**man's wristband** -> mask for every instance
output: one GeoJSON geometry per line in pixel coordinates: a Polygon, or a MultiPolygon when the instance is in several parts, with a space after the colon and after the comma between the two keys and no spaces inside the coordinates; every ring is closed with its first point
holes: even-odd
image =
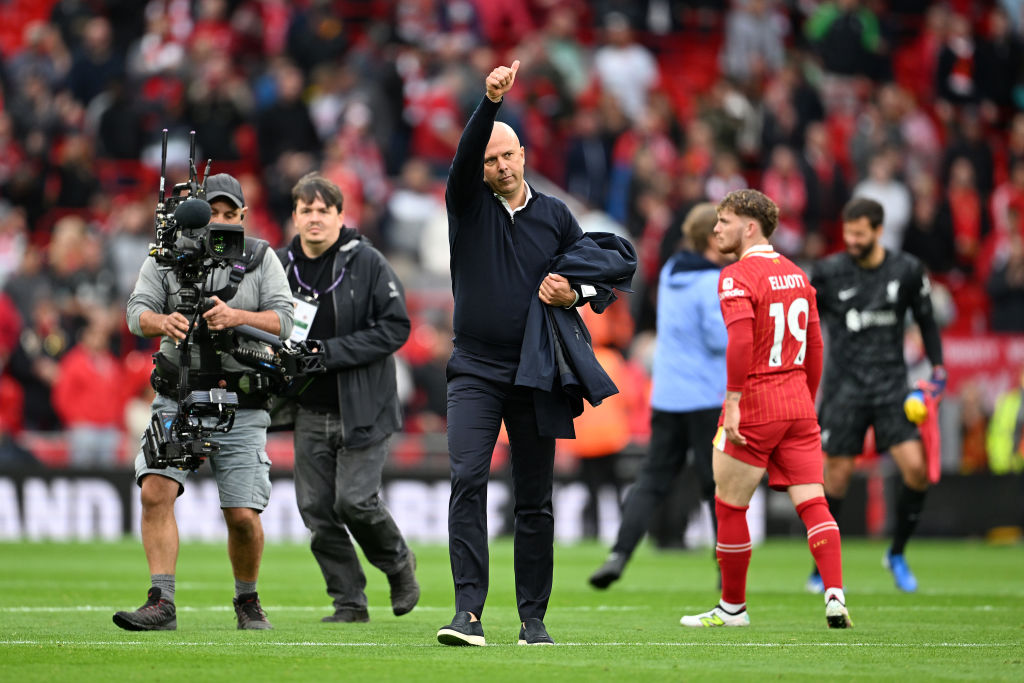
{"type": "Polygon", "coordinates": [[[576,306],[579,301],[581,296],[579,291],[574,290],[573,289],[575,296],[574,301],[570,304],[563,307],[566,309],[571,309],[576,306]]]}

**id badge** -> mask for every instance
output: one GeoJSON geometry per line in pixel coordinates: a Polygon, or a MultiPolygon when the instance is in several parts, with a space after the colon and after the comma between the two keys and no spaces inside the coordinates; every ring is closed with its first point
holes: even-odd
{"type": "Polygon", "coordinates": [[[298,343],[306,340],[313,321],[319,306],[319,301],[311,298],[300,295],[293,296],[294,312],[294,323],[292,332],[289,339],[293,342],[298,343]]]}

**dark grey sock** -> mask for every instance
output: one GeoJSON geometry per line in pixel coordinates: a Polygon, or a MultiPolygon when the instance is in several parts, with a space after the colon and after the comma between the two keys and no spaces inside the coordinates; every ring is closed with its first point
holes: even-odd
{"type": "Polygon", "coordinates": [[[161,599],[173,603],[175,595],[175,574],[153,574],[151,577],[151,586],[161,589],[161,599]]]}
{"type": "Polygon", "coordinates": [[[826,499],[831,513],[834,519],[838,520],[841,514],[845,497],[834,497],[826,494],[826,499]]]}
{"type": "Polygon", "coordinates": [[[917,491],[903,484],[897,503],[896,518],[896,524],[893,542],[891,549],[892,554],[899,555],[903,554],[905,546],[917,525],[922,511],[927,491],[917,491]]]}
{"type": "Polygon", "coordinates": [[[250,582],[241,580],[236,577],[235,580],[235,597],[248,593],[253,593],[257,592],[257,582],[255,581],[250,582]]]}

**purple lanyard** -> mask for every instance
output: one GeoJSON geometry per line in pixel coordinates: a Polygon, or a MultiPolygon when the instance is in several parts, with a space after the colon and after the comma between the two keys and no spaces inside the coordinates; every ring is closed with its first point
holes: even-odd
{"type": "Polygon", "coordinates": [[[295,261],[293,253],[289,249],[288,254],[290,263],[293,267],[293,273],[295,274],[296,280],[299,286],[311,292],[314,299],[318,299],[321,294],[328,294],[334,290],[341,282],[347,270],[347,265],[343,267],[338,277],[329,288],[321,292],[306,284],[301,277],[300,273],[295,261]]]}

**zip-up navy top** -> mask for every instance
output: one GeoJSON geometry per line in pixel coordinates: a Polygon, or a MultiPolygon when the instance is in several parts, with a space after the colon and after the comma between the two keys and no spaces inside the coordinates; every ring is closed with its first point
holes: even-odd
{"type": "Polygon", "coordinates": [[[454,308],[455,348],[479,357],[499,361],[518,361],[529,308],[551,259],[574,243],[583,233],[567,206],[559,200],[532,190],[533,197],[513,217],[483,179],[484,157],[500,102],[495,104],[485,96],[471,117],[462,135],[449,173],[446,192],[454,308]]]}

